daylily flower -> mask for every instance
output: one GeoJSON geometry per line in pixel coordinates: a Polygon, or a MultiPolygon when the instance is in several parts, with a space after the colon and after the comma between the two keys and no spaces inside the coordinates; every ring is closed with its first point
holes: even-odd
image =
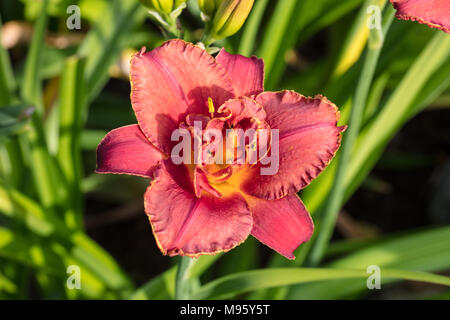
{"type": "Polygon", "coordinates": [[[163,254],[196,256],[227,251],[243,242],[250,234],[289,259],[295,258],[293,252],[302,243],[309,240],[313,231],[313,221],[296,192],[308,185],[328,164],[334,156],[340,144],[342,127],[337,126],[339,113],[337,107],[323,96],[308,98],[293,91],[263,92],[264,67],[262,59],[231,54],[222,49],[215,59],[200,47],[180,40],[172,40],[147,53],[144,48],[131,60],[131,103],[139,123],[111,130],[97,147],[97,172],[135,175],[153,179],[144,196],[145,208],[158,246],[163,254]],[[278,132],[278,141],[271,140],[272,148],[255,163],[208,164],[201,162],[197,164],[175,164],[170,154],[178,141],[172,141],[172,135],[179,127],[190,131],[195,121],[201,123],[201,129],[214,128],[219,130],[245,128],[267,129],[278,132]],[[278,148],[278,171],[272,175],[262,175],[263,160],[278,148]]]}
{"type": "Polygon", "coordinates": [[[403,20],[407,20],[418,21],[419,23],[426,24],[431,27],[440,29],[450,34],[450,0],[389,0],[397,11],[396,17],[403,20]]]}

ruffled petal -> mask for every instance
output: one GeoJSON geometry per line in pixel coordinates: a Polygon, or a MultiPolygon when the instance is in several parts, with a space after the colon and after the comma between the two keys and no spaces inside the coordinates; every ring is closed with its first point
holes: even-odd
{"type": "Polygon", "coordinates": [[[304,205],[297,195],[292,195],[281,199],[272,201],[255,198],[247,199],[253,218],[253,227],[251,234],[260,241],[284,256],[289,259],[295,259],[293,252],[299,245],[309,240],[313,232],[314,226],[311,218],[304,205]]]}
{"type": "Polygon", "coordinates": [[[104,173],[127,174],[147,177],[151,178],[159,162],[162,158],[161,152],[154,147],[148,140],[137,125],[129,125],[110,131],[103,139],[100,143],[97,149],[97,173],[104,173]]]}
{"type": "Polygon", "coordinates": [[[226,68],[229,78],[233,84],[237,97],[256,95],[264,91],[264,61],[253,56],[250,58],[236,54],[230,54],[223,48],[216,57],[217,62],[226,68]]]}
{"type": "Polygon", "coordinates": [[[162,167],[156,174],[156,178],[148,189],[145,195],[145,209],[151,223],[154,235],[158,245],[163,254],[167,254],[171,256],[180,255],[197,256],[201,254],[213,254],[223,251],[228,251],[245,240],[251,232],[252,226],[252,217],[245,200],[239,193],[229,193],[221,198],[206,194],[199,199],[192,193],[179,186],[162,167]]]}
{"type": "Polygon", "coordinates": [[[418,21],[419,23],[426,24],[430,27],[440,29],[450,34],[450,1],[446,0],[390,0],[396,10],[397,10],[396,17],[403,20],[407,20],[418,21]]]}
{"type": "Polygon", "coordinates": [[[197,166],[194,172],[194,182],[195,194],[199,199],[202,195],[202,191],[204,191],[216,197],[220,198],[223,195],[213,187],[211,186],[205,173],[199,168],[197,166]]]}
{"type": "Polygon", "coordinates": [[[214,58],[205,51],[198,47],[180,40],[172,40],[149,52],[142,51],[134,56],[131,62],[130,76],[132,85],[131,100],[138,122],[143,132],[154,145],[169,155],[174,144],[170,138],[173,131],[178,128],[180,122],[185,120],[187,114],[203,114],[208,115],[208,98],[211,97],[216,105],[220,105],[227,100],[234,97],[234,91],[231,83],[228,79],[224,68],[216,62],[214,58]]]}
{"type": "Polygon", "coordinates": [[[307,98],[293,91],[283,91],[281,92],[266,92],[259,95],[255,100],[264,106],[267,115],[266,120],[271,129],[272,137],[271,149],[265,160],[269,163],[264,164],[260,163],[250,168],[244,170],[234,178],[234,183],[239,185],[240,189],[246,193],[263,199],[272,200],[296,193],[310,183],[328,164],[334,156],[340,144],[342,127],[337,126],[339,115],[337,107],[324,97],[307,98]],[[278,140],[275,136],[278,128],[278,140]]]}
{"type": "Polygon", "coordinates": [[[267,117],[264,109],[262,105],[258,104],[256,101],[246,97],[241,97],[243,98],[229,100],[221,106],[218,110],[219,114],[229,115],[228,117],[216,118],[214,119],[225,119],[230,125],[235,126],[241,121],[245,119],[252,119],[263,120],[267,117]]]}

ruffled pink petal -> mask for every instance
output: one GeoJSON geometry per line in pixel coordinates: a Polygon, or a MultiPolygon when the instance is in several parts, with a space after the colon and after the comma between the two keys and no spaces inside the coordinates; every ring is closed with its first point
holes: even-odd
{"type": "Polygon", "coordinates": [[[403,20],[407,20],[418,21],[419,23],[426,24],[430,27],[440,29],[450,34],[450,1],[446,0],[390,0],[396,10],[397,10],[396,17],[403,20]]]}
{"type": "Polygon", "coordinates": [[[202,170],[197,167],[194,172],[194,182],[195,194],[199,199],[202,195],[202,191],[204,191],[216,197],[220,198],[222,195],[220,192],[211,186],[206,175],[202,170]]]}
{"type": "Polygon", "coordinates": [[[229,79],[232,81],[237,97],[256,95],[264,91],[264,61],[255,57],[248,58],[241,55],[229,53],[223,48],[216,57],[217,62],[225,67],[227,71],[229,79]]]}
{"type": "Polygon", "coordinates": [[[138,125],[129,125],[110,131],[103,139],[100,143],[97,149],[97,173],[104,173],[127,174],[147,177],[151,178],[159,162],[162,158],[161,152],[154,147],[143,134],[138,125]]]}
{"type": "Polygon", "coordinates": [[[266,113],[262,105],[251,99],[246,97],[241,97],[243,98],[229,100],[221,106],[218,110],[219,113],[222,113],[230,116],[226,118],[224,117],[229,124],[235,126],[241,121],[245,119],[250,119],[254,118],[260,120],[264,120],[266,117],[266,113]]]}
{"type": "Polygon", "coordinates": [[[205,50],[181,40],[172,40],[149,52],[142,51],[134,56],[131,62],[130,74],[132,87],[131,98],[133,108],[142,131],[154,145],[169,155],[174,144],[170,138],[173,131],[178,128],[180,122],[185,121],[186,115],[191,113],[208,115],[208,98],[211,97],[216,105],[220,105],[227,100],[235,96],[231,82],[228,80],[225,69],[214,60],[205,50]]]}
{"type": "Polygon", "coordinates": [[[259,163],[243,172],[240,178],[241,182],[240,186],[241,190],[251,195],[268,200],[278,199],[296,193],[310,183],[328,164],[334,156],[340,144],[342,127],[337,126],[339,114],[336,106],[324,97],[307,98],[293,91],[284,91],[280,92],[264,92],[257,97],[256,101],[262,104],[267,114],[266,120],[272,131],[273,140],[269,154],[272,158],[272,163],[276,163],[278,157],[278,170],[274,174],[262,175],[261,168],[270,166],[259,163]],[[274,130],[279,129],[278,147],[279,149],[278,156],[274,155],[277,145],[277,141],[274,130]]]}
{"type": "Polygon", "coordinates": [[[156,178],[145,194],[145,209],[150,221],[158,245],[162,252],[171,256],[180,255],[197,256],[201,254],[213,254],[231,249],[245,240],[251,232],[252,226],[252,217],[245,200],[237,192],[218,198],[208,195],[198,198],[192,193],[179,186],[162,167],[156,174],[156,178]]]}
{"type": "Polygon", "coordinates": [[[278,200],[269,201],[255,198],[247,199],[249,205],[253,216],[253,227],[251,234],[260,241],[284,256],[289,259],[295,259],[293,252],[299,245],[309,240],[313,232],[314,226],[311,218],[304,205],[297,195],[291,195],[278,200]]]}

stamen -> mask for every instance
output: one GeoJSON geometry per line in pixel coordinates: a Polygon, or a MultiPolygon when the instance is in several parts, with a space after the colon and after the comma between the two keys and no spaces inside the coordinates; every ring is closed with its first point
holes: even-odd
{"type": "Polygon", "coordinates": [[[215,110],[212,98],[210,97],[208,97],[208,105],[209,111],[211,115],[211,118],[214,118],[214,114],[215,110]]]}

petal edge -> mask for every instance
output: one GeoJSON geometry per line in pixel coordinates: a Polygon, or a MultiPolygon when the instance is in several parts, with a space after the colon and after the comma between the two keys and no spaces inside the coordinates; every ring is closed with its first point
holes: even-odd
{"type": "Polygon", "coordinates": [[[97,173],[127,174],[151,178],[159,162],[163,156],[159,150],[158,150],[149,142],[140,129],[138,125],[129,125],[112,130],[102,139],[97,148],[97,173]]]}

